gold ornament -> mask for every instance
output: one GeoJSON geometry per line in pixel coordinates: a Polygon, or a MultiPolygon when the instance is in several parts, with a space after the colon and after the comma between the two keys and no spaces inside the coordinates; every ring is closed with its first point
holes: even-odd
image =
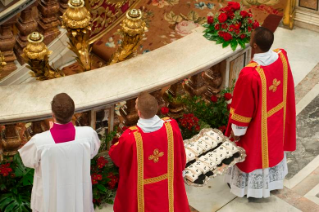
{"type": "Polygon", "coordinates": [[[56,78],[63,76],[64,76],[64,74],[61,70],[57,69],[57,70],[53,69],[49,64],[49,56],[52,52],[48,50],[48,49],[44,43],[43,44],[43,39],[44,39],[43,35],[37,32],[34,32],[28,35],[28,42],[27,46],[23,49],[23,53],[22,56],[28,65],[27,67],[32,70],[31,75],[35,77],[36,77],[37,80],[46,80],[56,78]]]}
{"type": "Polygon", "coordinates": [[[6,64],[4,56],[2,52],[0,50],[0,72],[2,69],[6,64]]]}
{"type": "Polygon", "coordinates": [[[123,40],[120,46],[117,50],[115,54],[112,56],[110,64],[114,64],[123,61],[132,57],[136,56],[138,48],[139,48],[141,41],[145,31],[147,30],[146,25],[146,24],[142,19],[142,14],[141,10],[134,9],[127,11],[126,17],[121,25],[122,29],[120,31],[121,35],[122,33],[123,40]]]}
{"type": "Polygon", "coordinates": [[[90,22],[91,17],[89,12],[84,6],[84,0],[70,0],[68,4],[69,8],[65,11],[62,17],[62,27],[67,29],[69,41],[69,49],[74,52],[77,56],[77,62],[81,65],[83,70],[87,71],[91,70],[91,58],[90,54],[91,48],[89,43],[90,31],[91,31],[90,22]]]}

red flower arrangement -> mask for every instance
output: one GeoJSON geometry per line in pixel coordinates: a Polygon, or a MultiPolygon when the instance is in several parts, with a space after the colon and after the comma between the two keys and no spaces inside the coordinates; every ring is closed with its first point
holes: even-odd
{"type": "Polygon", "coordinates": [[[249,43],[249,39],[251,34],[251,31],[259,26],[259,23],[255,20],[252,19],[252,15],[251,10],[246,11],[241,9],[241,5],[237,2],[228,2],[228,5],[225,7],[220,9],[220,13],[216,14],[214,18],[212,16],[208,16],[207,20],[207,24],[202,25],[206,28],[204,36],[209,40],[216,41],[217,44],[222,44],[223,48],[224,48],[230,45],[234,52],[239,44],[243,48],[245,48],[245,44],[249,43]]]}
{"type": "Polygon", "coordinates": [[[183,117],[178,120],[179,125],[181,130],[182,136],[185,140],[186,139],[190,138],[195,135],[199,132],[201,128],[199,124],[199,119],[191,113],[189,114],[184,114],[183,117]]]}
{"type": "Polygon", "coordinates": [[[224,96],[225,100],[227,101],[231,99],[232,99],[232,94],[230,93],[225,93],[224,96]]]}
{"type": "MultiPolygon", "coordinates": [[[[0,175],[1,175],[5,177],[9,175],[9,173],[13,172],[12,171],[12,168],[10,168],[10,163],[5,163],[7,164],[2,164],[0,167],[0,175]]],[[[11,176],[12,178],[12,175],[11,176]]]]}
{"type": "Polygon", "coordinates": [[[163,115],[167,115],[169,112],[169,108],[167,107],[163,107],[161,108],[161,112],[163,115]]]}

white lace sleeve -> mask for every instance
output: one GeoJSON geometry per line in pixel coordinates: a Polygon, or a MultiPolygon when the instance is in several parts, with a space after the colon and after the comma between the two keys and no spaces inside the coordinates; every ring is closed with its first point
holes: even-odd
{"type": "Polygon", "coordinates": [[[238,126],[234,124],[231,125],[233,131],[236,137],[237,136],[241,136],[245,135],[248,127],[238,126]]]}

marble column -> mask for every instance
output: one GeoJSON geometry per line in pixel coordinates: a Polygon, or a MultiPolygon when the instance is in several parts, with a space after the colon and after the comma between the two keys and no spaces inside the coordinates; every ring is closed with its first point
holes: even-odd
{"type": "Polygon", "coordinates": [[[24,64],[25,62],[21,55],[23,52],[23,48],[25,48],[26,47],[28,43],[27,36],[31,33],[37,30],[37,25],[38,25],[35,19],[33,18],[32,13],[32,7],[29,7],[21,12],[21,15],[18,20],[16,24],[17,29],[18,27],[19,33],[16,39],[16,44],[14,48],[14,51],[20,64],[24,64]]]}
{"type": "Polygon", "coordinates": [[[60,33],[58,27],[60,24],[58,17],[59,7],[60,9],[59,4],[57,0],[41,0],[38,6],[39,14],[39,18],[38,22],[40,31],[44,36],[44,43],[47,45],[55,39],[60,33]]]}
{"type": "Polygon", "coordinates": [[[13,50],[14,46],[15,46],[16,40],[13,33],[13,26],[16,22],[16,16],[0,26],[0,50],[3,54],[5,59],[6,64],[2,69],[3,72],[10,72],[16,70],[16,66],[14,62],[16,59],[16,57],[13,50]]]}

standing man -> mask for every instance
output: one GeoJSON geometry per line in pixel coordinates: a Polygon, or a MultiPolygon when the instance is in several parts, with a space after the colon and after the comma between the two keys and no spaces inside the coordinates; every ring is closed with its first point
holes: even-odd
{"type": "Polygon", "coordinates": [[[25,166],[35,169],[34,179],[31,200],[31,209],[35,212],[94,212],[92,200],[92,187],[90,173],[90,164],[91,160],[98,152],[100,145],[100,141],[96,132],[90,127],[74,127],[71,121],[72,116],[74,115],[75,107],[73,100],[66,93],[60,93],[54,97],[51,103],[52,113],[54,123],[52,128],[48,131],[36,135],[19,150],[20,155],[25,166]]]}
{"type": "Polygon", "coordinates": [[[111,147],[109,154],[114,163],[119,167],[119,171],[120,179],[114,205],[114,212],[185,212],[190,211],[189,207],[182,174],[186,164],[186,159],[183,141],[178,125],[176,121],[168,118],[160,119],[156,114],[158,110],[158,104],[156,99],[148,93],[141,93],[136,100],[136,109],[140,118],[138,121],[137,126],[131,127],[123,133],[118,142],[111,147]]]}
{"type": "Polygon", "coordinates": [[[286,51],[282,49],[270,50],[274,40],[274,35],[270,30],[260,27],[255,29],[251,36],[250,46],[256,51],[252,62],[245,67],[241,72],[235,86],[226,135],[238,140],[237,145],[243,147],[246,151],[247,156],[245,161],[238,164],[231,169],[226,178],[231,188],[231,192],[240,197],[245,196],[259,198],[270,196],[270,190],[283,189],[283,180],[288,172],[285,151],[294,151],[296,148],[296,117],[295,106],[294,85],[293,78],[288,60],[286,51]]]}

